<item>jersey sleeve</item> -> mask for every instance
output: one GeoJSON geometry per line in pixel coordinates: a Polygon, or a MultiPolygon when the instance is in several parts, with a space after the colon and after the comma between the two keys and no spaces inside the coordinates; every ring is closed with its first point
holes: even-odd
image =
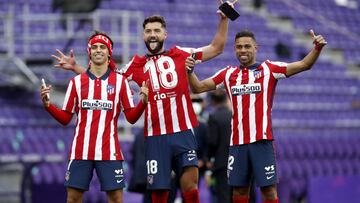
{"type": "Polygon", "coordinates": [[[136,55],[122,68],[116,71],[126,77],[128,81],[132,81],[136,82],[139,87],[141,86],[142,82],[143,80],[144,82],[144,66],[146,62],[145,58],[144,57],[140,57],[136,55]]]}
{"type": "Polygon", "coordinates": [[[46,107],[46,109],[55,119],[63,125],[65,126],[66,125],[71,121],[72,117],[73,114],[69,112],[62,110],[58,109],[55,105],[51,104],[50,105],[47,109],[46,107]]]}
{"type": "Polygon", "coordinates": [[[115,71],[125,76],[128,80],[132,80],[133,72],[133,67],[132,65],[135,58],[135,55],[125,66],[119,69],[116,70],[118,71],[115,71]]]}
{"type": "Polygon", "coordinates": [[[287,77],[286,74],[286,69],[288,64],[284,62],[279,62],[271,61],[267,60],[266,63],[267,64],[269,68],[271,73],[275,79],[282,79],[287,77]]]}
{"type": "Polygon", "coordinates": [[[195,57],[193,58],[197,61],[195,62],[198,63],[202,62],[203,56],[203,49],[201,48],[192,48],[176,46],[176,48],[186,53],[185,57],[187,57],[191,55],[193,53],[195,57]]]}
{"type": "Polygon", "coordinates": [[[77,102],[77,94],[75,82],[76,78],[79,80],[81,75],[78,75],[69,82],[65,96],[63,105],[62,110],[67,112],[74,113],[75,111],[76,106],[77,102]]]}
{"type": "Polygon", "coordinates": [[[126,110],[134,107],[133,97],[132,92],[130,88],[129,83],[125,77],[122,77],[121,81],[122,83],[120,91],[120,95],[122,110],[124,111],[126,110]]]}
{"type": "Polygon", "coordinates": [[[211,78],[214,82],[216,86],[217,86],[222,83],[224,82],[225,76],[228,69],[228,67],[224,68],[218,71],[212,76],[211,77],[211,78]]]}

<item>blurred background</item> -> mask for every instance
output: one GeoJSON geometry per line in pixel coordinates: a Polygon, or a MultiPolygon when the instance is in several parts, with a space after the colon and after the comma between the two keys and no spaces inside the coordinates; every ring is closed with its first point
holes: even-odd
{"type": "MultiPolygon", "coordinates": [[[[142,24],[144,17],[154,14],[160,14],[166,18],[168,29],[168,38],[164,46],[200,47],[208,44],[213,38],[219,19],[215,12],[219,4],[217,0],[70,0],[0,0],[0,107],[0,203],[44,203],[65,202],[65,189],[63,185],[67,162],[67,154],[73,136],[74,122],[68,127],[60,126],[43,108],[39,99],[40,79],[44,79],[55,88],[52,99],[58,106],[62,105],[66,85],[75,74],[69,71],[60,70],[52,66],[57,63],[51,57],[57,48],[67,54],[73,48],[78,63],[87,66],[86,46],[88,37],[95,28],[108,33],[115,42],[114,56],[119,68],[135,54],[145,54],[145,48],[142,38],[142,24]]],[[[241,15],[236,21],[230,22],[228,40],[224,53],[210,61],[202,64],[195,70],[201,79],[211,76],[218,70],[230,64],[238,65],[233,49],[234,34],[242,29],[249,29],[255,32],[259,46],[258,61],[267,60],[291,62],[303,58],[313,46],[309,32],[310,28],[325,37],[328,44],[312,70],[279,82],[274,100],[272,121],[278,162],[280,201],[284,203],[321,203],[325,202],[350,203],[360,203],[360,15],[360,0],[240,0],[234,5],[241,15]]],[[[133,146],[135,135],[141,133],[142,119],[132,126],[121,117],[119,123],[120,142],[126,161],[126,177],[129,181],[133,171],[133,146]]],[[[84,203],[106,203],[106,195],[100,192],[99,182],[95,175],[89,191],[85,194],[84,203]]],[[[211,192],[202,178],[200,184],[200,194],[202,202],[211,202],[211,192]]],[[[143,195],[125,190],[124,203],[140,203],[143,195]]],[[[206,105],[207,95],[200,95],[204,100],[202,119],[206,120],[206,112],[211,112],[211,105],[206,105]]],[[[253,201],[261,202],[258,194],[253,201]]],[[[139,89],[132,85],[135,92],[139,89]]]]}

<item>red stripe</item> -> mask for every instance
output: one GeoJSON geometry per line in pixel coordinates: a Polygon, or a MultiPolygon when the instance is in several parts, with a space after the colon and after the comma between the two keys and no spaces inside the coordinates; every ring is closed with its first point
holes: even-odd
{"type": "MultiPolygon", "coordinates": [[[[78,124],[78,134],[76,142],[75,151],[75,159],[82,159],[83,150],[84,146],[84,137],[87,119],[87,111],[80,108],[81,119],[78,124]]],[[[81,99],[83,98],[87,98],[88,96],[89,83],[89,79],[86,74],[82,74],[80,80],[81,87],[80,88],[81,93],[79,94],[81,95],[78,101],[80,104],[81,107],[81,99]]],[[[75,83],[74,86],[75,88],[75,83]]]]}
{"type": "Polygon", "coordinates": [[[271,74],[269,81],[268,94],[267,101],[269,105],[267,111],[268,123],[266,131],[267,135],[267,139],[273,139],[272,132],[272,130],[271,125],[272,127],[271,118],[271,112],[273,99],[275,91],[275,89],[277,81],[271,74]]]}
{"type": "Polygon", "coordinates": [[[151,129],[152,127],[153,133],[151,134],[155,135],[159,135],[161,134],[159,118],[158,111],[156,103],[156,100],[154,103],[150,104],[151,108],[151,118],[152,124],[151,129]]]}
{"type": "MultiPolygon", "coordinates": [[[[246,94],[245,94],[241,96],[242,98],[242,112],[241,112],[243,116],[242,119],[243,128],[244,136],[244,144],[246,144],[250,143],[250,135],[249,116],[249,111],[250,95],[246,94]]],[[[248,84],[249,81],[248,76],[248,70],[243,70],[242,73],[242,80],[241,84],[248,84]]]]}
{"type": "Polygon", "coordinates": [[[149,104],[148,104],[145,110],[144,125],[144,136],[146,137],[148,134],[148,124],[147,120],[148,116],[149,104]]]}
{"type": "Polygon", "coordinates": [[[179,125],[180,130],[182,131],[186,129],[187,128],[186,125],[185,114],[184,114],[185,112],[183,104],[182,106],[182,101],[181,97],[177,97],[176,100],[177,109],[177,113],[179,125]]]}
{"type": "MultiPolygon", "coordinates": [[[[261,85],[261,93],[256,94],[255,107],[255,114],[256,132],[256,140],[261,140],[263,135],[263,118],[264,114],[263,110],[264,104],[263,100],[264,96],[263,92],[264,88],[264,74],[261,75],[263,76],[258,79],[255,79],[255,83],[260,83],[261,85]]],[[[263,71],[263,69],[260,70],[263,71]]]]}
{"type": "Polygon", "coordinates": [[[188,113],[188,115],[190,119],[191,125],[193,126],[197,126],[199,125],[196,114],[195,113],[193,108],[192,103],[189,92],[184,96],[186,96],[186,100],[188,111],[184,113],[188,113]]]}
{"type": "MultiPolygon", "coordinates": [[[[170,98],[169,98],[162,100],[163,104],[164,119],[166,131],[166,134],[174,132],[173,131],[173,126],[172,119],[171,108],[175,108],[170,104],[170,98]]],[[[178,105],[177,103],[176,105],[178,105]]]]}

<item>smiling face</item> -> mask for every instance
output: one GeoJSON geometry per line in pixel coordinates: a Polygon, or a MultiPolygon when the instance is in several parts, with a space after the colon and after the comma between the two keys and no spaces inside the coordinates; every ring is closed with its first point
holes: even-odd
{"type": "Polygon", "coordinates": [[[156,54],[160,53],[164,51],[164,45],[163,47],[164,42],[167,37],[167,33],[165,28],[164,28],[160,22],[150,22],[146,24],[145,25],[143,33],[143,38],[146,46],[148,50],[151,54],[156,54]]]}
{"type": "Polygon", "coordinates": [[[245,67],[252,65],[256,63],[256,59],[257,45],[254,39],[250,37],[244,36],[246,37],[240,37],[236,38],[234,48],[236,56],[242,66],[247,66],[245,67]]]}
{"type": "Polygon", "coordinates": [[[106,63],[107,64],[110,57],[109,52],[109,51],[106,45],[98,42],[91,45],[90,49],[90,53],[91,59],[92,64],[99,66],[102,65],[106,63]]]}

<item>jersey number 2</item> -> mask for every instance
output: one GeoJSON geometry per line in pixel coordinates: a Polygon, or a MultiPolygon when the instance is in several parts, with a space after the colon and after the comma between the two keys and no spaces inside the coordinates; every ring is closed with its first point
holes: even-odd
{"type": "Polygon", "coordinates": [[[160,90],[160,84],[163,88],[168,89],[175,88],[178,82],[178,77],[175,68],[175,64],[172,58],[167,56],[163,56],[160,58],[155,62],[152,60],[148,61],[145,65],[146,69],[151,71],[150,72],[150,77],[153,90],[157,91],[160,90]],[[159,72],[159,75],[156,73],[159,72]]]}

